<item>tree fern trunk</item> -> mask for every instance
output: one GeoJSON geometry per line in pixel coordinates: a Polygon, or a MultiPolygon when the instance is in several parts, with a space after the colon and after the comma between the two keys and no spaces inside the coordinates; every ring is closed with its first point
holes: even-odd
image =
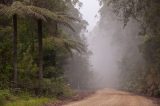
{"type": "Polygon", "coordinates": [[[13,31],[14,29],[13,38],[13,66],[14,74],[14,78],[13,83],[14,81],[14,86],[16,89],[17,85],[17,79],[18,75],[16,74],[18,74],[17,61],[17,15],[15,15],[17,14],[13,15],[13,31]]]}
{"type": "Polygon", "coordinates": [[[58,36],[58,24],[59,23],[55,22],[55,36],[58,36]]]}
{"type": "Polygon", "coordinates": [[[41,92],[41,85],[43,78],[43,47],[42,34],[42,20],[38,20],[38,59],[39,73],[39,89],[40,91],[38,92],[41,92]]]}
{"type": "MultiPolygon", "coordinates": [[[[55,30],[54,34],[56,34],[53,36],[58,37],[58,24],[55,20],[55,30]]],[[[54,47],[53,51],[54,49],[53,53],[53,57],[54,57],[53,61],[53,65],[56,66],[56,51],[54,47]]]]}

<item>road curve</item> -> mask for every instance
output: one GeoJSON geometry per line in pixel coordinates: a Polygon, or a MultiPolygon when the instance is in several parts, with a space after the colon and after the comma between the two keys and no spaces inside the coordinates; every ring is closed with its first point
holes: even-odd
{"type": "Polygon", "coordinates": [[[160,104],[157,104],[156,101],[150,99],[146,97],[140,96],[125,92],[113,90],[104,89],[106,90],[102,90],[98,91],[93,95],[92,96],[85,99],[81,101],[75,102],[65,105],[62,106],[160,106],[160,104]]]}

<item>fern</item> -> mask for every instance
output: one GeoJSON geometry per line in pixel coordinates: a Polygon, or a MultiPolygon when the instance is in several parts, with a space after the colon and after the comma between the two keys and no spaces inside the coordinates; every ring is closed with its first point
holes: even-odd
{"type": "Polygon", "coordinates": [[[70,53],[72,53],[72,50],[76,50],[77,52],[81,53],[85,51],[83,48],[85,47],[83,47],[84,45],[83,44],[79,42],[65,37],[61,35],[57,36],[59,37],[54,37],[52,36],[48,38],[44,39],[44,45],[46,45],[50,48],[56,47],[59,48],[64,48],[70,53]]]}
{"type": "Polygon", "coordinates": [[[53,20],[63,25],[68,27],[69,28],[73,31],[75,31],[73,27],[69,24],[69,21],[73,21],[80,22],[79,20],[75,18],[64,13],[57,12],[53,12],[45,8],[41,8],[36,6],[30,5],[25,4],[24,2],[16,1],[14,2],[9,6],[0,4],[0,15],[2,16],[6,16],[10,18],[11,17],[16,14],[20,17],[24,18],[27,17],[31,17],[36,19],[40,19],[46,22],[49,19],[53,20]]]}

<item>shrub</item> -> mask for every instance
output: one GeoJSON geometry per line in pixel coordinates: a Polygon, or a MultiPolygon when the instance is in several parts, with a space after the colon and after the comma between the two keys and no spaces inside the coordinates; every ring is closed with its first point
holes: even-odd
{"type": "Polygon", "coordinates": [[[9,91],[10,90],[0,90],[0,104],[3,106],[4,106],[8,99],[9,101],[11,97],[12,97],[9,91]]]}
{"type": "Polygon", "coordinates": [[[44,94],[43,95],[51,97],[68,97],[72,95],[72,91],[68,85],[64,82],[63,78],[58,78],[56,79],[44,79],[43,86],[43,92],[44,94]]]}

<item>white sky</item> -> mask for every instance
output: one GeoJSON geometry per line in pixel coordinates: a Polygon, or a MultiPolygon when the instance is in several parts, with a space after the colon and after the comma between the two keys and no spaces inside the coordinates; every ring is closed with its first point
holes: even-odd
{"type": "Polygon", "coordinates": [[[98,11],[100,7],[99,4],[98,0],[80,0],[83,4],[82,8],[80,10],[82,14],[84,19],[89,23],[88,30],[91,31],[93,29],[97,22],[99,18],[98,18],[94,16],[98,15],[98,11]]]}

